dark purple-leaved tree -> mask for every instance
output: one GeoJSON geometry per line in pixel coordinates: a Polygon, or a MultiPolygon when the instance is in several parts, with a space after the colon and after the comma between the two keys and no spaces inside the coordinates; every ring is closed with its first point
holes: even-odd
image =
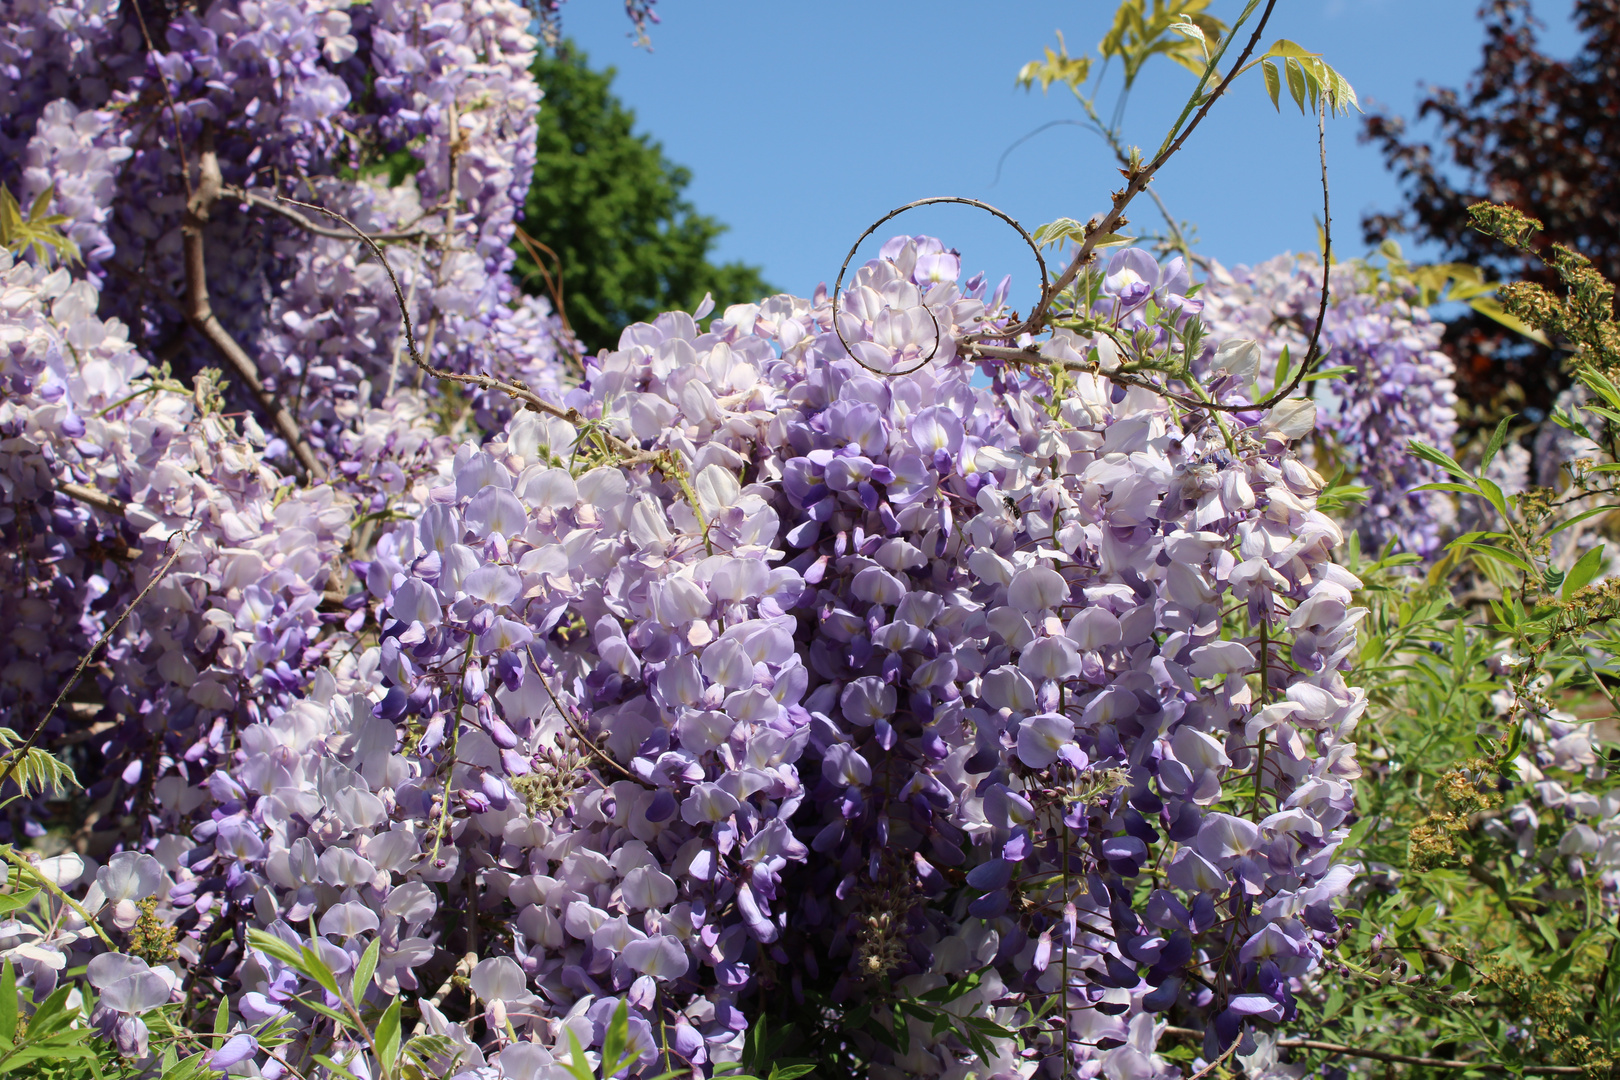
{"type": "MultiPolygon", "coordinates": [[[[1612,280],[1620,270],[1620,0],[1576,0],[1574,17],[1584,41],[1572,60],[1553,59],[1541,51],[1538,21],[1528,0],[1487,0],[1479,10],[1486,34],[1481,64],[1464,91],[1431,87],[1417,109],[1417,120],[1432,120],[1438,128],[1432,137],[1415,137],[1402,117],[1373,112],[1365,121],[1363,140],[1376,144],[1404,186],[1408,203],[1400,212],[1369,215],[1362,224],[1370,244],[1401,234],[1443,244],[1446,257],[1482,265],[1492,277],[1552,283],[1552,274],[1540,261],[1510,250],[1472,229],[1466,208],[1483,200],[1514,205],[1545,223],[1537,244],[1565,243],[1586,255],[1612,280]]],[[[1458,362],[1459,392],[1478,407],[1546,408],[1563,383],[1552,353],[1472,311],[1449,327],[1447,346],[1458,362]]]]}

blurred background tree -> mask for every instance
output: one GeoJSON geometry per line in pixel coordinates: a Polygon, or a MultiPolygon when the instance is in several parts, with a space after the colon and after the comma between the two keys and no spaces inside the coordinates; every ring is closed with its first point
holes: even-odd
{"type": "MultiPolygon", "coordinates": [[[[1528,0],[1487,0],[1478,12],[1487,32],[1481,63],[1465,90],[1430,87],[1417,109],[1418,121],[1433,121],[1437,130],[1414,135],[1402,117],[1375,112],[1364,120],[1363,141],[1375,143],[1404,186],[1408,205],[1398,212],[1371,214],[1362,223],[1369,244],[1400,235],[1441,244],[1445,258],[1482,266],[1492,280],[1525,280],[1551,286],[1555,276],[1540,260],[1508,248],[1472,229],[1466,207],[1481,201],[1511,204],[1546,224],[1536,243],[1539,251],[1561,242],[1587,255],[1610,281],[1620,277],[1620,0],[1576,0],[1573,16],[1584,42],[1572,60],[1555,60],[1540,51],[1537,20],[1528,0]]],[[[1504,411],[1520,411],[1539,421],[1567,382],[1554,353],[1472,310],[1449,324],[1446,346],[1457,362],[1459,393],[1472,406],[1474,427],[1492,423],[1504,411]]]]}
{"type": "Polygon", "coordinates": [[[683,196],[692,172],[668,159],[659,143],[633,131],[636,116],[611,91],[616,69],[592,70],[587,55],[564,40],[552,54],[543,54],[532,69],[546,96],[539,116],[538,159],[519,225],[532,244],[519,243],[518,272],[526,291],[552,297],[588,351],[615,347],[623,327],[667,309],[693,309],[709,291],[722,311],[727,304],[751,301],[774,292],[757,267],[738,262],[716,264],[709,259],[725,224],[700,212],[683,196]]]}

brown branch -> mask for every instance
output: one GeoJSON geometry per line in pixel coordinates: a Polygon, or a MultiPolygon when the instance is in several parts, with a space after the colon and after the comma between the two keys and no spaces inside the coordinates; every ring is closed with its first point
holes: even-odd
{"type": "Polygon", "coordinates": [[[185,309],[187,320],[203,334],[243,381],[312,479],[325,479],[325,470],[304,438],[290,412],[267,391],[254,361],[221,324],[212,310],[208,292],[204,246],[204,231],[213,204],[224,191],[216,151],[205,143],[200,156],[200,181],[196,191],[189,200],[182,228],[182,239],[186,274],[185,309]]]}
{"type": "Polygon", "coordinates": [[[530,256],[551,295],[558,315],[565,329],[572,333],[572,329],[565,310],[563,298],[564,294],[563,263],[559,255],[549,246],[531,236],[520,226],[515,226],[515,235],[530,256]],[[555,264],[555,276],[540,257],[540,251],[550,256],[555,264]]]}
{"type": "Polygon", "coordinates": [[[1229,1047],[1214,1060],[1210,1062],[1193,1074],[1187,1080],[1202,1080],[1213,1073],[1233,1055],[1242,1041],[1242,1033],[1234,1040],[1229,1047]]]}
{"type": "MultiPolygon", "coordinates": [[[[445,1000],[453,989],[456,978],[467,979],[480,959],[475,952],[469,951],[463,955],[432,996],[426,1000],[436,1009],[440,1008],[445,1000]]],[[[422,1011],[412,1033],[412,1037],[418,1037],[428,1033],[428,1022],[426,1013],[422,1011]]]]}
{"type": "Polygon", "coordinates": [[[1050,287],[1043,287],[1041,299],[1023,324],[1008,331],[1010,337],[1022,332],[1036,332],[1043,323],[1052,302],[1076,277],[1081,269],[1089,263],[1098,241],[1122,225],[1125,208],[1152,180],[1155,174],[1181,147],[1206,117],[1213,105],[1226,91],[1258,44],[1276,4],[1276,0],[1268,0],[1266,8],[1238,59],[1215,90],[1211,92],[1189,124],[1145,166],[1127,175],[1127,186],[1114,195],[1111,208],[1096,228],[1090,229],[1069,265],[1050,287]]]}
{"type": "Polygon", "coordinates": [[[128,506],[126,502],[92,487],[69,482],[63,482],[57,484],[57,490],[72,499],[110,514],[124,516],[128,506]]]}
{"type": "Polygon", "coordinates": [[[167,78],[158,59],[158,54],[139,2],[129,5],[135,14],[151,62],[158,76],[158,84],[162,91],[167,111],[175,130],[175,148],[180,162],[182,176],[189,198],[193,193],[185,146],[174,100],[167,83],[167,78]]]}
{"type": "MultiPolygon", "coordinates": [[[[561,407],[553,404],[523,385],[480,373],[464,374],[434,367],[424,357],[416,345],[412,323],[403,292],[382,248],[366,233],[343,215],[321,206],[281,197],[284,201],[303,208],[325,214],[343,223],[356,237],[367,245],[383,267],[391,282],[402,316],[408,349],[414,363],[425,374],[439,379],[453,381],[487,390],[498,390],[522,402],[529,409],[576,424],[584,423],[587,419],[575,409],[561,407]]],[[[604,431],[602,435],[612,451],[620,455],[619,465],[624,466],[655,462],[662,458],[662,451],[645,451],[604,431]]]]}
{"type": "Polygon", "coordinates": [[[1036,363],[1055,364],[1067,370],[1074,370],[1097,374],[1119,385],[1142,388],[1190,408],[1207,408],[1230,412],[1241,411],[1256,407],[1252,405],[1232,406],[1209,402],[1184,395],[1124,372],[1106,372],[1088,361],[1066,360],[1045,356],[1038,352],[1038,346],[1032,345],[1021,349],[1001,346],[990,346],[972,342],[963,347],[973,355],[1016,363],[1036,363]]]}
{"type": "MultiPolygon", "coordinates": [[[[352,238],[347,231],[330,228],[316,224],[297,211],[259,193],[239,187],[226,186],[221,188],[222,195],[248,205],[260,208],[280,215],[311,234],[331,239],[348,240],[352,238]]],[[[403,231],[373,234],[373,238],[380,242],[406,242],[419,239],[430,239],[436,234],[424,228],[409,228],[403,231]]]]}
{"type": "MultiPolygon", "coordinates": [[[[962,346],[972,354],[1019,363],[1044,362],[1058,363],[1070,370],[1094,371],[1121,385],[1142,387],[1188,407],[1228,413],[1268,410],[1292,395],[1311,372],[1319,358],[1320,336],[1324,325],[1330,294],[1329,282],[1331,271],[1331,224],[1329,186],[1325,147],[1325,115],[1326,101],[1324,97],[1319,115],[1319,152],[1324,206],[1323,229],[1323,277],[1318,314],[1305,356],[1288,385],[1261,401],[1230,404],[1188,397],[1120,372],[1101,372],[1089,362],[1061,361],[1040,355],[1036,344],[1020,349],[999,346],[987,346],[974,339],[965,340],[962,346]]],[[[1002,333],[1010,335],[1020,332],[1018,326],[1002,333]]],[[[1033,316],[1026,326],[1033,324],[1033,316]]]]}
{"type": "Polygon", "coordinates": [[[645,780],[635,775],[603,750],[588,734],[577,727],[552,690],[534,654],[532,644],[526,647],[528,658],[546,693],[560,717],[575,737],[592,753],[616,769],[630,780],[645,787],[649,786],[645,780]]]}
{"type": "MultiPolygon", "coordinates": [[[[175,546],[166,561],[161,565],[147,584],[81,658],[73,673],[49,708],[42,713],[28,739],[19,747],[7,753],[7,764],[0,776],[0,785],[10,778],[16,767],[35,745],[50,718],[75,687],[97,651],[105,644],[129,616],[145,599],[166,575],[180,556],[184,546],[175,546]]],[[[181,540],[190,538],[189,528],[181,540]]],[[[179,533],[169,539],[171,545],[179,533]]]]}
{"type": "Polygon", "coordinates": [[[1326,1053],[1365,1058],[1391,1063],[1407,1064],[1435,1068],[1461,1069],[1530,1075],[1582,1075],[1585,1070],[1580,1066],[1532,1065],[1512,1068],[1495,1063],[1422,1057],[1373,1050],[1310,1039],[1282,1039],[1277,1042],[1278,1047],[1314,1050],[1326,1053]]]}
{"type": "MultiPolygon", "coordinates": [[[[1584,1071],[1578,1066],[1546,1066],[1530,1065],[1519,1068],[1484,1062],[1422,1057],[1368,1049],[1311,1039],[1295,1038],[1282,1038],[1276,1042],[1277,1048],[1303,1049],[1401,1064],[1408,1064],[1434,1068],[1463,1069],[1508,1073],[1520,1072],[1526,1075],[1579,1075],[1584,1071]]],[[[1164,1028],[1164,1035],[1200,1039],[1205,1035],[1201,1030],[1174,1026],[1164,1028]]]]}

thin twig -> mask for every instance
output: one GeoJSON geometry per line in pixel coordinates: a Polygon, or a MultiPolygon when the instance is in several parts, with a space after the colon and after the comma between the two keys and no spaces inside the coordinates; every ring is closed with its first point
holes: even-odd
{"type": "MultiPolygon", "coordinates": [[[[1442,1059],[1405,1055],[1304,1038],[1283,1038],[1276,1042],[1278,1048],[1315,1050],[1326,1053],[1371,1059],[1392,1063],[1418,1065],[1426,1067],[1498,1072],[1518,1072],[1528,1075],[1580,1075],[1583,1070],[1576,1066],[1546,1066],[1530,1065],[1510,1068],[1499,1064],[1452,1059],[1442,1059]]],[[[1203,1031],[1168,1025],[1163,1031],[1164,1035],[1198,1039],[1203,1037],[1203,1031]]]]}
{"type": "Polygon", "coordinates": [[[124,516],[129,506],[126,502],[89,486],[68,482],[61,482],[57,486],[58,491],[76,501],[113,515],[124,516]]]}
{"type": "Polygon", "coordinates": [[[1002,346],[992,346],[972,342],[964,345],[965,350],[972,355],[1018,363],[1056,365],[1066,370],[1083,371],[1098,375],[1120,385],[1142,388],[1192,409],[1208,409],[1230,412],[1243,411],[1254,406],[1224,405],[1182,394],[1125,372],[1104,372],[1094,363],[1084,360],[1065,360],[1040,354],[1038,344],[1017,348],[1002,346]]]}
{"type": "Polygon", "coordinates": [[[551,294],[559,318],[565,330],[572,333],[572,328],[567,316],[564,304],[564,267],[560,256],[549,246],[531,236],[520,226],[514,226],[516,237],[527,251],[551,294]],[[540,252],[550,255],[555,264],[555,277],[540,257],[540,252]]]}
{"type": "MultiPolygon", "coordinates": [[[[436,293],[443,284],[445,274],[456,251],[456,220],[459,203],[459,159],[462,147],[462,142],[456,97],[452,95],[447,103],[448,137],[447,143],[448,157],[446,184],[443,197],[445,246],[433,271],[433,287],[436,293]]],[[[428,321],[423,352],[427,355],[432,356],[440,318],[440,310],[434,305],[428,321]]],[[[420,380],[421,374],[420,367],[417,374],[420,380]]]]}
{"type": "Polygon", "coordinates": [[[168,112],[175,129],[175,144],[181,167],[182,177],[189,198],[193,195],[193,190],[185,148],[175,103],[168,86],[166,76],[157,62],[157,52],[138,0],[130,5],[135,14],[154,69],[157,71],[157,80],[163,94],[168,112]]]}
{"type": "MultiPolygon", "coordinates": [[[[427,375],[440,379],[454,381],[488,390],[498,390],[522,402],[532,410],[577,424],[586,420],[576,409],[558,407],[525,386],[479,373],[464,374],[434,367],[424,357],[416,345],[412,323],[404,294],[382,248],[367,234],[342,214],[316,204],[306,203],[282,196],[282,201],[325,214],[342,223],[360,240],[366,244],[384,268],[390,280],[400,308],[409,353],[416,367],[427,375]]],[[[602,432],[611,450],[622,456],[617,464],[627,466],[658,461],[662,456],[662,451],[644,451],[609,433],[602,432]]]]}
{"type": "Polygon", "coordinates": [[[549,686],[549,682],[540,669],[539,663],[533,652],[533,645],[528,645],[526,650],[536,675],[540,678],[542,687],[558,712],[559,716],[574,735],[591,752],[634,782],[646,786],[646,782],[632,773],[604,751],[584,732],[577,727],[549,686]]]}
{"type": "Polygon", "coordinates": [[[325,478],[325,470],[304,437],[291,413],[266,390],[255,362],[219,321],[212,310],[208,291],[204,243],[204,231],[213,204],[224,191],[216,152],[206,143],[201,153],[199,187],[189,200],[181,230],[186,274],[185,312],[188,321],[200,331],[241,378],[310,477],[319,480],[325,478]]]}
{"type": "MultiPolygon", "coordinates": [[[[1101,372],[1096,365],[1086,361],[1064,361],[1040,355],[1038,344],[1019,348],[984,345],[973,339],[964,340],[963,347],[971,354],[1018,363],[1056,363],[1067,369],[1093,372],[1121,385],[1142,387],[1190,408],[1230,413],[1268,410],[1294,394],[1313,369],[1319,357],[1320,339],[1330,298],[1331,254],[1331,222],[1328,174],[1325,146],[1325,98],[1319,116],[1319,152],[1324,206],[1323,227],[1323,277],[1318,313],[1305,357],[1287,385],[1262,401],[1254,402],[1224,403],[1188,397],[1122,372],[1101,372]]],[[[1016,327],[1000,333],[1009,334],[1020,331],[1016,327]]]]}
{"type": "MultiPolygon", "coordinates": [[[[246,204],[268,210],[285,218],[311,234],[327,238],[343,240],[352,239],[347,231],[317,225],[297,211],[282,205],[277,201],[250,190],[233,186],[224,186],[221,191],[222,195],[246,204]]],[[[405,242],[421,239],[430,239],[436,234],[424,228],[411,228],[401,231],[373,234],[373,238],[380,242],[405,242]]]]}
{"type": "Polygon", "coordinates": [[[1201,1080],[1211,1074],[1222,1065],[1235,1053],[1243,1038],[1241,1031],[1240,1033],[1221,1055],[1190,1076],[1187,1080],[1201,1080]]]}
{"type": "Polygon", "coordinates": [[[58,885],[45,876],[39,868],[21,856],[11,845],[0,845],[0,857],[32,875],[45,889],[75,911],[96,934],[108,948],[117,951],[117,947],[86,909],[71,897],[58,885]]]}
{"type": "Polygon", "coordinates": [[[1462,1069],[1531,1075],[1581,1075],[1584,1071],[1580,1066],[1543,1066],[1533,1065],[1509,1067],[1495,1063],[1421,1057],[1367,1049],[1310,1039],[1282,1039],[1277,1042],[1278,1047],[1305,1049],[1388,1062],[1436,1068],[1462,1069]]]}
{"type": "MultiPolygon", "coordinates": [[[[422,268],[425,264],[425,241],[418,241],[416,248],[416,272],[412,274],[410,289],[402,308],[406,310],[414,306],[418,285],[423,276],[422,268]]],[[[391,352],[387,395],[392,398],[398,386],[398,371],[402,345],[397,339],[391,352]]]]}
{"type": "MultiPolygon", "coordinates": [[[[82,657],[72,675],[51,705],[41,716],[32,732],[22,746],[9,753],[9,759],[4,771],[0,773],[0,787],[11,776],[16,766],[35,745],[47,722],[74,688],[96,653],[111,637],[135,609],[168,573],[183,551],[183,547],[176,546],[148,583],[82,657]]],[[[182,539],[189,539],[194,524],[183,533],[182,539]]],[[[174,536],[170,536],[169,543],[173,544],[174,536]]]]}
{"type": "Polygon", "coordinates": [[[844,336],[838,322],[838,301],[844,276],[860,245],[886,222],[909,210],[927,205],[942,204],[963,204],[983,210],[1012,226],[1021,236],[1034,254],[1040,269],[1040,280],[1044,283],[1048,275],[1046,264],[1037,244],[1020,223],[1000,209],[979,200],[956,196],[936,196],[915,200],[891,211],[871,224],[852,246],[841,267],[832,292],[832,326],[847,354],[865,369],[890,377],[903,376],[919,370],[930,362],[937,353],[942,340],[940,324],[932,309],[923,305],[933,321],[936,342],[928,355],[911,367],[897,371],[885,371],[868,364],[857,356],[844,336]]]}
{"type": "MultiPolygon", "coordinates": [[[[1035,332],[1042,325],[1052,302],[1070,284],[1089,261],[1098,241],[1121,225],[1126,207],[1151,181],[1155,173],[1177,152],[1208,114],[1213,105],[1226,91],[1258,44],[1276,5],[1276,0],[1268,0],[1265,10],[1237,61],[1214,91],[1210,93],[1190,123],[1165,145],[1150,163],[1127,176],[1127,186],[1114,196],[1111,208],[1095,229],[1090,230],[1067,268],[1049,288],[1043,286],[1042,296],[1026,322],[1009,332],[1035,332]]],[[[1222,49],[1210,64],[1209,72],[1213,72],[1225,51],[1224,43],[1222,49]]]]}

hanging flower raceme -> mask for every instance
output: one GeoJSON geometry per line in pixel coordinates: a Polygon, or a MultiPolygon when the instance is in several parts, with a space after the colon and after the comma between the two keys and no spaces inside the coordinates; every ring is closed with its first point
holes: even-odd
{"type": "MultiPolygon", "coordinates": [[[[622,1001],[636,1033],[675,1023],[695,1064],[733,1058],[756,1003],[825,979],[835,1001],[861,997],[885,977],[914,995],[979,972],[971,1013],[1017,1029],[1049,995],[1069,993],[1068,1027],[1038,1052],[1165,1071],[1153,1050],[1159,1015],[1201,1018],[1218,1049],[1248,1023],[1286,1021],[1297,989],[1334,940],[1333,902],[1353,874],[1331,865],[1357,773],[1349,737],[1365,701],[1342,678],[1354,640],[1353,578],[1330,561],[1340,531],[1312,505],[1321,481],[1291,455],[1299,430],[1263,417],[1229,435],[1143,390],[1119,396],[1086,374],[1052,407],[1045,382],[1003,371],[987,389],[960,360],[883,380],[842,352],[828,302],[780,298],[730,309],[705,332],[679,312],[627,331],[619,349],[588,364],[574,424],[524,413],[493,443],[462,448],[419,518],[384,535],[365,573],[384,641],[370,658],[385,685],[368,713],[359,697],[300,771],[315,789],[332,747],[370,745],[385,758],[341,758],[341,790],[368,789],[391,817],[388,875],[369,852],[383,821],[342,811],[302,858],[312,867],[366,853],[354,951],[395,892],[423,879],[469,890],[484,921],[512,927],[508,952],[490,957],[484,1009],[502,1012],[518,1037],[566,1053],[565,1027],[590,1047],[622,1001]],[[629,441],[646,460],[618,463],[597,432],[629,441]],[[1138,898],[1137,880],[1157,866],[1161,885],[1138,898]]],[[[984,302],[919,268],[937,243],[901,238],[846,293],[844,335],[872,366],[905,364],[919,325],[955,339],[985,319],[984,302]]],[[[963,1041],[919,1026],[866,1049],[909,1071],[941,1073],[967,1054],[963,1041]]],[[[321,896],[285,875],[276,907],[290,936],[321,896]]]]}
{"type": "MultiPolygon", "coordinates": [[[[1165,1022],[1201,1028],[1211,1057],[1247,1030],[1281,1026],[1335,938],[1334,904],[1355,871],[1334,863],[1357,772],[1351,735],[1365,700],[1346,682],[1359,584],[1331,558],[1343,534],[1315,505],[1323,483],[1299,455],[1317,413],[1308,399],[1226,418],[1108,378],[1119,359],[1107,333],[1163,345],[1207,305],[1180,265],[1117,252],[1088,302],[1094,337],[1061,330],[1039,347],[1066,375],[972,360],[972,335],[994,336],[1005,301],[933,237],[895,237],[843,292],[660,315],[564,380],[574,346],[543,302],[514,303],[508,244],[535,137],[527,14],[513,4],[221,3],[170,18],[149,50],[118,13],[73,9],[28,39],[67,54],[115,41],[107,83],[20,96],[7,183],[52,197],[87,257],[83,275],[3,258],[0,530],[8,611],[0,705],[21,730],[98,636],[112,631],[85,691],[43,733],[98,772],[88,794],[110,824],[92,858],[62,854],[37,867],[81,904],[0,945],[35,998],[78,969],[99,995],[93,1025],[133,1060],[153,1063],[153,1012],[212,994],[225,1022],[207,1066],[279,1077],[310,1049],[352,1075],[380,1075],[371,1046],[311,1004],[378,1014],[401,997],[415,1005],[425,1073],[550,1078],[579,1051],[600,1058],[621,1015],[634,1075],[723,1072],[760,1016],[845,1014],[850,1044],[881,1076],[1029,1072],[1173,1077],[1157,1043],[1165,1022]],[[288,430],[234,411],[173,301],[186,279],[178,229],[202,170],[181,148],[217,159],[225,189],[202,222],[212,304],[316,453],[325,481],[294,475],[288,430]],[[291,221],[275,194],[311,196],[382,238],[429,363],[523,379],[558,415],[484,391],[465,409],[418,380],[386,270],[328,219],[291,221]],[[189,387],[172,380],[130,336],[200,372],[189,387]],[[387,152],[400,176],[355,178],[387,152]]],[[[31,832],[47,807],[17,812],[31,832]]]]}
{"type": "MultiPolygon", "coordinates": [[[[1452,361],[1438,349],[1443,326],[1410,302],[1397,286],[1358,262],[1344,262],[1332,267],[1329,306],[1320,333],[1321,368],[1348,369],[1327,380],[1305,384],[1305,392],[1320,404],[1318,436],[1327,440],[1315,459],[1344,471],[1343,481],[1366,487],[1366,499],[1349,524],[1362,534],[1363,550],[1376,551],[1393,539],[1400,550],[1427,556],[1437,552],[1457,513],[1452,500],[1443,493],[1412,490],[1442,478],[1432,466],[1407,452],[1412,439],[1449,450],[1457,430],[1452,361]]],[[[1230,366],[1212,351],[1221,342],[1246,339],[1257,343],[1254,355],[1237,350],[1228,355],[1242,370],[1226,371],[1232,400],[1243,400],[1254,381],[1268,393],[1285,349],[1295,373],[1306,355],[1315,326],[1322,289],[1321,265],[1311,259],[1280,256],[1254,267],[1226,268],[1216,264],[1199,296],[1211,343],[1200,369],[1213,378],[1230,366]]]]}
{"type": "MultiPolygon", "coordinates": [[[[217,163],[222,187],[201,211],[206,286],[216,318],[254,360],[267,387],[284,401],[315,451],[328,458],[354,410],[382,404],[400,388],[423,385],[406,346],[391,279],[363,244],[321,211],[296,208],[283,197],[324,205],[384,240],[427,359],[439,367],[514,376],[547,389],[579,348],[546,301],[522,298],[510,277],[515,214],[532,174],[539,91],[527,70],[534,57],[526,10],[505,0],[433,6],[302,1],[268,8],[229,2],[177,13],[148,51],[130,12],[32,14],[52,26],[26,30],[44,56],[71,68],[96,40],[128,51],[103,60],[103,77],[65,82],[46,102],[19,108],[18,153],[0,164],[0,180],[27,200],[49,193],[49,210],[66,215],[94,281],[115,273],[124,287],[106,293],[107,306],[185,372],[219,362],[202,336],[186,333],[183,300],[190,285],[178,238],[191,201],[204,187],[201,158],[217,163]]],[[[272,442],[271,457],[291,448],[272,442]]]]}

